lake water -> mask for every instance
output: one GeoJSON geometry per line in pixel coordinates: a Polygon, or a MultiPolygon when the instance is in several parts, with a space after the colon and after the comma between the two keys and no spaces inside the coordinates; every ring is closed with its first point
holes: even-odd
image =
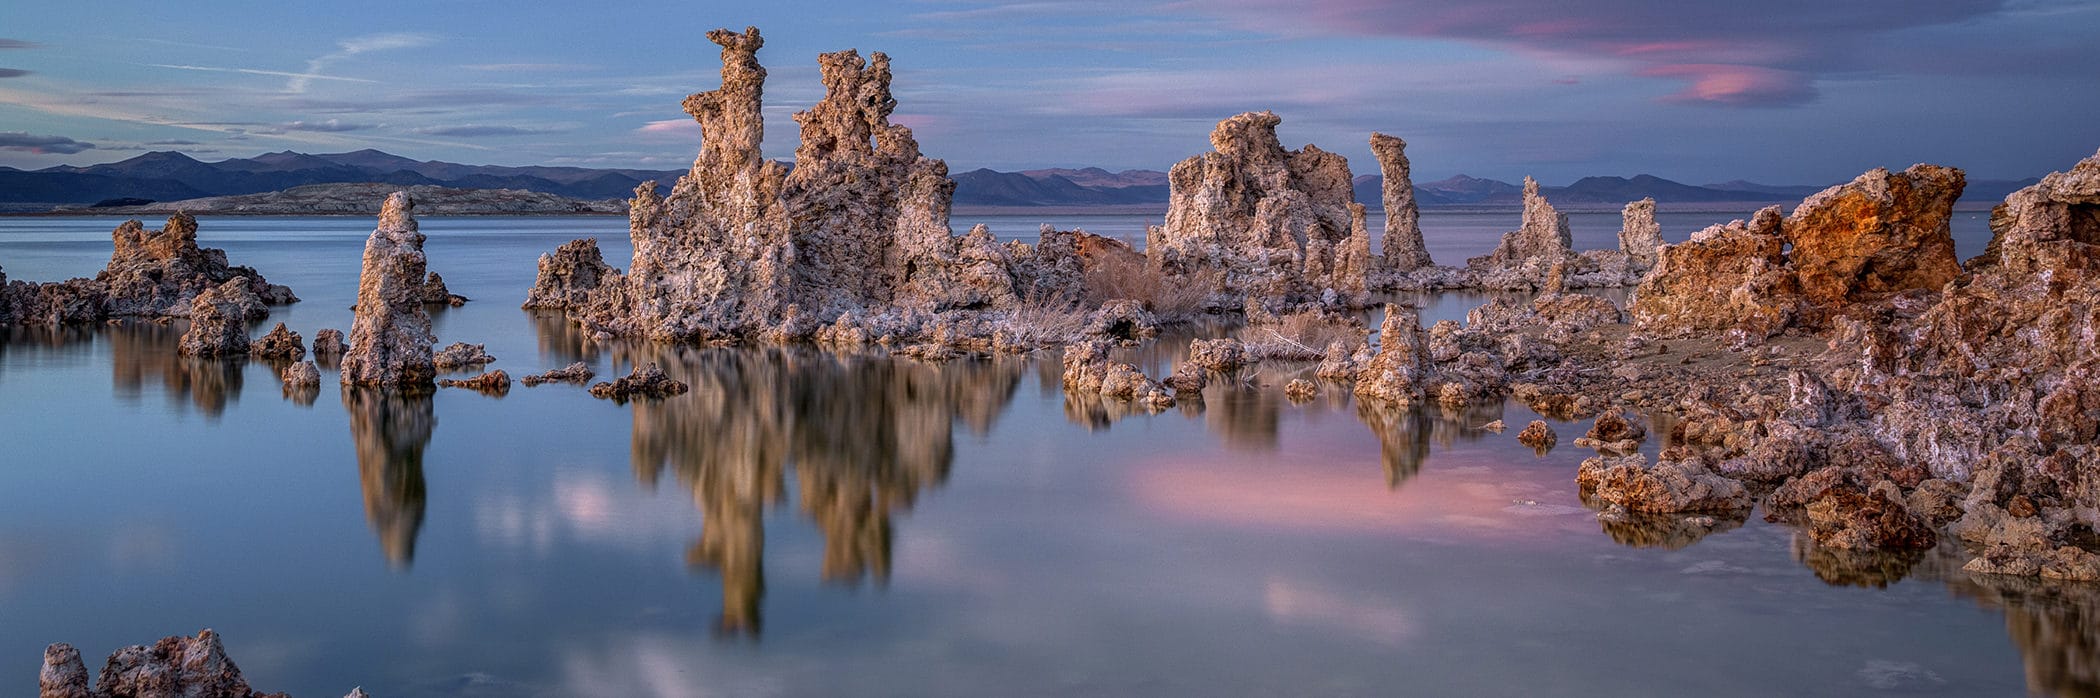
{"type": "MultiPolygon", "coordinates": [[[[927,363],[786,349],[735,350],[587,344],[564,324],[518,310],[538,255],[571,238],[596,235],[617,267],[630,256],[622,218],[424,219],[431,268],[474,303],[433,313],[440,342],[482,342],[514,376],[586,360],[602,377],[657,360],[694,391],[659,403],[612,404],[572,386],[515,387],[502,399],[451,389],[418,400],[339,390],[329,369],[313,403],[287,398],[266,364],[185,361],[175,354],[176,329],[142,325],[15,333],[0,349],[0,695],[26,695],[45,643],[73,642],[96,668],[111,649],[213,626],[256,687],[329,697],[361,684],[377,696],[1044,695],[2091,695],[2100,691],[2100,588],[1969,578],[1951,551],[1911,558],[1851,557],[1813,548],[1797,531],[1754,518],[1703,537],[1666,528],[1603,527],[1575,496],[1578,424],[1556,424],[1562,446],[1542,456],[1476,426],[1498,417],[1518,427],[1536,416],[1517,404],[1462,414],[1361,412],[1343,393],[1292,406],[1279,389],[1294,368],[1266,369],[1256,385],[1213,385],[1202,407],[1136,416],[1061,395],[1054,358],[927,363]]],[[[199,237],[306,299],[272,314],[309,338],[322,326],[347,329],[368,218],[204,218],[199,237]]],[[[90,275],[106,262],[113,219],[0,219],[0,267],[17,280],[90,275]]],[[[1485,252],[1516,215],[1425,214],[1432,251],[1447,264],[1485,252]]],[[[1051,222],[1141,237],[1144,216],[1063,216],[1051,222]]],[[[1007,237],[1033,238],[1035,216],[957,217],[958,231],[981,219],[1007,237]]],[[[1575,215],[1579,246],[1606,245],[1618,217],[1575,215]]],[[[1128,358],[1162,376],[1187,339],[1137,349],[1128,358]]],[[[1981,251],[1981,214],[1960,214],[1963,255],[1981,251]]],[[[1663,216],[1670,240],[1724,216],[1663,216]]],[[[1474,297],[1440,299],[1429,318],[1461,316],[1474,297]]]]}

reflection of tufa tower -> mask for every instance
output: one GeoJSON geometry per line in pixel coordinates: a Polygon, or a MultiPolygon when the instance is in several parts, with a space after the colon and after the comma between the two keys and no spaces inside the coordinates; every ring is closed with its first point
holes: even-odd
{"type": "Polygon", "coordinates": [[[690,490],[703,518],[702,536],[688,549],[687,562],[720,572],[723,589],[722,632],[756,636],[762,624],[764,516],[768,507],[786,501],[786,474],[791,463],[800,507],[824,537],[822,575],[826,582],[854,584],[871,577],[881,584],[890,575],[894,514],[909,510],[919,493],[944,481],[953,457],[952,432],[957,421],[982,434],[1013,395],[1024,364],[1016,361],[966,362],[934,367],[882,357],[849,357],[795,349],[721,350],[654,344],[636,348],[648,356],[615,356],[615,363],[654,361],[693,389],[689,394],[659,402],[635,402],[633,464],[638,480],[655,487],[667,470],[690,490]]]}
{"type": "Polygon", "coordinates": [[[344,386],[342,396],[356,450],[363,501],[368,521],[379,537],[381,547],[390,564],[401,570],[413,562],[415,545],[425,511],[426,497],[422,454],[430,440],[435,423],[432,398],[427,394],[408,394],[392,390],[363,389],[344,386]]]}

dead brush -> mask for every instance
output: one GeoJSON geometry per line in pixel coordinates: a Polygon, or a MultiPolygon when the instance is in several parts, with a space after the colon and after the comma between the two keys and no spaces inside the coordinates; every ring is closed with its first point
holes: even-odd
{"type": "Polygon", "coordinates": [[[1017,349],[1060,346],[1083,338],[1091,313],[1079,308],[1030,304],[1013,309],[1003,319],[993,322],[994,332],[1004,334],[1004,344],[1017,349]]]}
{"type": "Polygon", "coordinates": [[[1154,268],[1140,254],[1105,255],[1089,260],[1084,272],[1084,280],[1088,304],[1096,308],[1112,300],[1126,299],[1138,301],[1162,323],[1170,324],[1188,321],[1205,312],[1215,281],[1215,275],[1210,273],[1171,277],[1154,268]]]}
{"type": "Polygon", "coordinates": [[[1262,360],[1319,361],[1325,356],[1325,349],[1330,343],[1339,342],[1351,347],[1367,342],[1369,330],[1359,319],[1346,315],[1315,310],[1302,310],[1281,316],[1273,323],[1248,325],[1240,330],[1241,340],[1252,357],[1262,360]]]}

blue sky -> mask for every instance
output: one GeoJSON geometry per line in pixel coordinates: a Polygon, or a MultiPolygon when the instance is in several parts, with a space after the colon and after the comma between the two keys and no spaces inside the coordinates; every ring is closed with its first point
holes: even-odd
{"type": "Polygon", "coordinates": [[[1458,174],[1563,183],[1579,176],[1648,173],[1698,184],[1739,178],[1778,183],[1823,183],[1924,160],[1967,168],[1973,178],[2019,178],[2064,168],[2100,148],[2100,2],[2052,0],[1600,0],[1213,0],[991,3],[962,1],[533,3],[450,0],[354,3],[162,2],[9,2],[0,7],[0,165],[28,168],[120,160],[147,150],[182,150],[207,161],[279,150],[329,152],[371,147],[411,157],[478,164],[685,167],[697,150],[699,131],[678,107],[683,96],[718,84],[718,49],[702,36],[711,28],[758,25],[766,36],[768,155],[787,158],[796,146],[791,114],[818,99],[815,54],[848,47],[892,56],[899,121],[914,127],[925,152],[956,169],[1072,166],[1161,169],[1204,149],[1215,121],[1245,110],[1276,110],[1287,145],[1310,143],[1347,155],[1358,173],[1376,172],[1365,141],[1373,129],[1407,138],[1418,179],[1458,174]]]}

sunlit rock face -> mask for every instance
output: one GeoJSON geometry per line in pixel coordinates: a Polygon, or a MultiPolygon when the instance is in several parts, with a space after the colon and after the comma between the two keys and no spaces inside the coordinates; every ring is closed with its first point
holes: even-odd
{"type": "Polygon", "coordinates": [[[348,416],[358,464],[360,482],[366,516],[380,543],[380,549],[392,567],[407,568],[413,561],[417,538],[422,524],[427,499],[422,457],[436,425],[432,397],[395,390],[344,386],[341,397],[348,416]]]}
{"type": "Polygon", "coordinates": [[[617,362],[658,364],[670,376],[691,386],[689,395],[635,403],[632,454],[635,476],[650,487],[662,486],[667,475],[690,490],[703,519],[701,535],[687,553],[688,563],[718,571],[723,579],[722,631],[756,635],[762,624],[764,521],[767,509],[789,503],[788,468],[794,469],[794,502],[825,536],[821,576],[835,583],[886,582],[890,572],[894,515],[911,509],[919,494],[944,482],[954,457],[953,432],[958,423],[977,435],[988,432],[1017,389],[1026,362],[1006,360],[937,365],[793,349],[741,350],[701,349],[658,344],[636,347],[619,344],[617,362]]]}
{"type": "Polygon", "coordinates": [[[1922,163],[1897,174],[1880,168],[1804,200],[1790,216],[1781,221],[1776,207],[1760,211],[1750,223],[1736,222],[1695,233],[1689,242],[1661,247],[1655,270],[1643,281],[1631,309],[1643,330],[1664,334],[1735,331],[1761,340],[1795,326],[1814,331],[1828,330],[1839,316],[1879,313],[1876,305],[1907,292],[1936,292],[1962,272],[1954,254],[1950,224],[1952,207],[1965,185],[1962,171],[1922,163]]]}
{"type": "MultiPolygon", "coordinates": [[[[625,274],[555,258],[556,276],[581,267],[603,280],[593,292],[585,280],[566,284],[588,298],[577,318],[595,333],[676,341],[731,341],[763,333],[782,339],[807,339],[818,325],[849,314],[903,307],[928,311],[1007,306],[1017,298],[1005,259],[988,234],[957,239],[948,228],[953,186],[943,162],[922,156],[909,128],[888,121],[897,102],[891,97],[889,59],[879,52],[865,59],[852,50],[821,55],[819,65],[826,97],[797,116],[802,135],[793,168],[761,158],[764,69],[755,56],[764,41],[754,27],[739,33],[716,29],[708,38],[723,47],[722,87],[688,97],[684,109],[703,126],[703,147],[692,168],[665,197],[656,195],[653,183],[639,187],[629,215],[635,258],[625,274]]],[[[573,292],[545,305],[578,306],[573,292]]]]}
{"type": "Polygon", "coordinates": [[[341,380],[345,385],[431,387],[435,380],[430,319],[423,305],[427,262],[422,246],[425,240],[412,214],[413,200],[403,191],[389,196],[364,252],[357,304],[347,350],[341,360],[341,380]]]}
{"type": "Polygon", "coordinates": [[[1214,150],[1175,164],[1170,174],[1170,204],[1165,224],[1149,230],[1147,253],[1163,273],[1213,285],[1231,307],[1238,307],[1247,296],[1278,307],[1309,301],[1352,302],[1363,294],[1369,258],[1369,242],[1361,221],[1361,207],[1354,204],[1351,174],[1345,158],[1310,145],[1296,151],[1283,149],[1274,130],[1281,120],[1271,112],[1249,112],[1221,121],[1210,135],[1214,150]]]}

